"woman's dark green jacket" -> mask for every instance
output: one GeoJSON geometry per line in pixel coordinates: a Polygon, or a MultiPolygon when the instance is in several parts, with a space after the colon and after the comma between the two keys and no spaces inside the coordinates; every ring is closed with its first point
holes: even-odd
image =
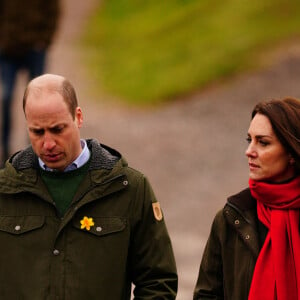
{"type": "Polygon", "coordinates": [[[256,200],[252,197],[249,189],[246,189],[241,192],[229,198],[224,208],[216,216],[213,222],[210,235],[205,248],[200,267],[199,274],[194,294],[194,300],[214,299],[219,300],[223,299],[230,300],[247,300],[256,261],[267,232],[265,227],[258,221],[256,210],[256,200]]]}
{"type": "Polygon", "coordinates": [[[46,300],[79,300],[86,299],[117,300],[130,299],[132,282],[135,286],[135,299],[175,299],[177,287],[177,276],[174,258],[170,240],[164,221],[153,214],[153,204],[157,202],[149,183],[141,173],[127,166],[126,162],[116,151],[100,145],[94,140],[88,140],[88,146],[91,152],[91,159],[88,173],[79,187],[69,208],[63,218],[59,217],[55,206],[40,176],[37,158],[30,148],[16,154],[0,173],[0,243],[1,247],[0,264],[0,299],[46,300]],[[92,219],[94,223],[89,230],[81,227],[81,221],[85,216],[92,219]]]}

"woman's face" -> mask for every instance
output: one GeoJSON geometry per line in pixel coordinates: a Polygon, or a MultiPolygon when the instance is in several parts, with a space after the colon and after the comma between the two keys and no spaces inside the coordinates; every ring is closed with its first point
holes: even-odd
{"type": "Polygon", "coordinates": [[[252,120],[248,132],[248,139],[249,145],[246,151],[246,156],[248,157],[249,171],[249,175],[251,179],[259,181],[276,182],[281,182],[289,179],[293,177],[295,173],[291,156],[282,145],[274,132],[271,124],[268,118],[264,115],[257,113],[252,120]]]}

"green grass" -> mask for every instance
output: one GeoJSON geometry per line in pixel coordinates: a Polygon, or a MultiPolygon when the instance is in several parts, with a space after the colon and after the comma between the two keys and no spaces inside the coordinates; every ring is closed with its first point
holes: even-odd
{"type": "Polygon", "coordinates": [[[250,1],[236,0],[219,1],[213,0],[153,0],[149,1],[125,0],[105,0],[99,7],[89,21],[82,40],[86,56],[86,63],[92,75],[101,85],[101,90],[131,103],[141,105],[167,101],[200,89],[205,86],[217,80],[252,68],[257,66],[256,55],[291,37],[297,37],[300,32],[300,0],[254,0],[250,1]]]}

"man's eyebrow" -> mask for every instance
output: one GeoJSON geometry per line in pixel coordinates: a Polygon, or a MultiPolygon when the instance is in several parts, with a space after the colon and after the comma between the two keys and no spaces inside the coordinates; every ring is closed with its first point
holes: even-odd
{"type": "Polygon", "coordinates": [[[33,126],[29,126],[29,128],[38,129],[46,129],[46,130],[48,129],[60,127],[64,127],[67,125],[63,123],[58,123],[60,124],[56,124],[52,126],[42,127],[31,125],[33,126]]]}
{"type": "Polygon", "coordinates": [[[29,131],[37,133],[42,133],[46,131],[42,128],[34,127],[29,127],[29,131]]]}
{"type": "Polygon", "coordinates": [[[27,127],[31,130],[43,130],[44,128],[36,126],[29,126],[27,127]]]}
{"type": "Polygon", "coordinates": [[[50,129],[59,127],[63,127],[66,125],[61,123],[59,124],[58,124],[48,127],[50,129]]]}

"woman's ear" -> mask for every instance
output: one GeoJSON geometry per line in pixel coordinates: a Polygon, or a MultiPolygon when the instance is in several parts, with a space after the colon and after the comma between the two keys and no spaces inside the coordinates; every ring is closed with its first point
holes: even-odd
{"type": "Polygon", "coordinates": [[[289,161],[290,165],[294,165],[295,164],[295,160],[290,154],[290,160],[289,161]]]}

